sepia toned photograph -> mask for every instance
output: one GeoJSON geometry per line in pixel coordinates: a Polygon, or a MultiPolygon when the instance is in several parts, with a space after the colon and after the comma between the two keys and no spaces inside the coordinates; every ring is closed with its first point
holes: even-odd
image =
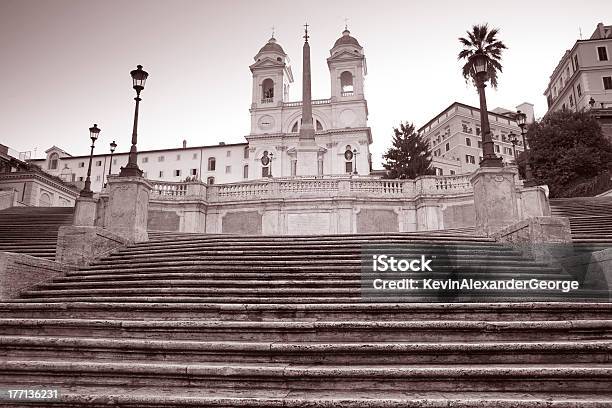
{"type": "Polygon", "coordinates": [[[0,407],[15,408],[612,408],[612,8],[608,1],[492,1],[244,0],[0,0],[0,407]]]}

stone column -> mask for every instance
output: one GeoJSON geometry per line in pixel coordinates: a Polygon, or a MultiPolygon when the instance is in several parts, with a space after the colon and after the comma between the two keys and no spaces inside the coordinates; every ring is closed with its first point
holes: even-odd
{"type": "Polygon", "coordinates": [[[73,221],[73,226],[94,226],[95,224],[97,213],[97,200],[92,197],[78,197],[76,200],[73,221]]]}
{"type": "Polygon", "coordinates": [[[476,233],[488,236],[504,228],[517,222],[519,218],[516,193],[515,178],[517,175],[515,167],[482,167],[475,171],[470,178],[474,193],[474,201],[476,225],[476,233]]]}
{"type": "Polygon", "coordinates": [[[125,177],[113,176],[109,176],[108,180],[109,200],[106,219],[106,228],[112,232],[124,238],[130,242],[142,242],[148,240],[147,228],[149,197],[152,186],[147,180],[141,177],[131,176],[125,177]]]}

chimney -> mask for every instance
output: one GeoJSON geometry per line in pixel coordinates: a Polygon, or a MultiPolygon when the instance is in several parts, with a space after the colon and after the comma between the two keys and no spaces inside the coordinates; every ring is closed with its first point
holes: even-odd
{"type": "Polygon", "coordinates": [[[182,143],[182,147],[184,150],[187,146],[187,141],[185,140],[184,139],[182,143]]]}

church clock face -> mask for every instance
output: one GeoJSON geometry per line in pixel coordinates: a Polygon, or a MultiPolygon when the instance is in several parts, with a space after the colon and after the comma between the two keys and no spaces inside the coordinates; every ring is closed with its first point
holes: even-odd
{"type": "Polygon", "coordinates": [[[260,117],[258,121],[258,127],[262,130],[268,130],[272,128],[274,124],[274,119],[272,116],[268,115],[263,115],[265,116],[260,117]]]}

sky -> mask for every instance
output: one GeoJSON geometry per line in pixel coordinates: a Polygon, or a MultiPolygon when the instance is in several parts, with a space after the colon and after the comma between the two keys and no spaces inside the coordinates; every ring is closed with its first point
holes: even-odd
{"type": "Polygon", "coordinates": [[[401,0],[353,1],[236,0],[216,1],[194,0],[102,0],[0,0],[0,142],[17,151],[30,151],[40,158],[53,144],[74,155],[89,154],[89,128],[95,122],[102,130],[95,152],[107,152],[110,141],[116,140],[118,152],[129,151],[135,97],[129,72],[141,63],[149,73],[140,108],[138,150],[180,147],[185,138],[189,146],[243,142],[250,129],[251,75],[249,68],[257,51],[269,40],[273,25],[277,41],[291,57],[294,77],[290,100],[301,100],[301,58],[303,24],[308,21],[310,34],[313,99],[330,97],[330,80],[326,59],[335,40],[342,35],[346,18],[351,33],[364,48],[368,70],[365,89],[374,144],[371,148],[375,168],[380,168],[380,156],[390,146],[393,127],[404,121],[413,122],[418,128],[455,101],[478,106],[477,93],[462,79],[457,54],[461,48],[457,39],[474,24],[485,23],[500,28],[499,38],[509,47],[503,54],[503,69],[497,90],[487,89],[488,108],[503,107],[511,109],[525,101],[535,104],[536,118],[546,113],[544,93],[551,73],[562,56],[580,37],[589,38],[598,23],[612,24],[612,7],[609,0],[567,1],[409,1],[401,0]]]}

